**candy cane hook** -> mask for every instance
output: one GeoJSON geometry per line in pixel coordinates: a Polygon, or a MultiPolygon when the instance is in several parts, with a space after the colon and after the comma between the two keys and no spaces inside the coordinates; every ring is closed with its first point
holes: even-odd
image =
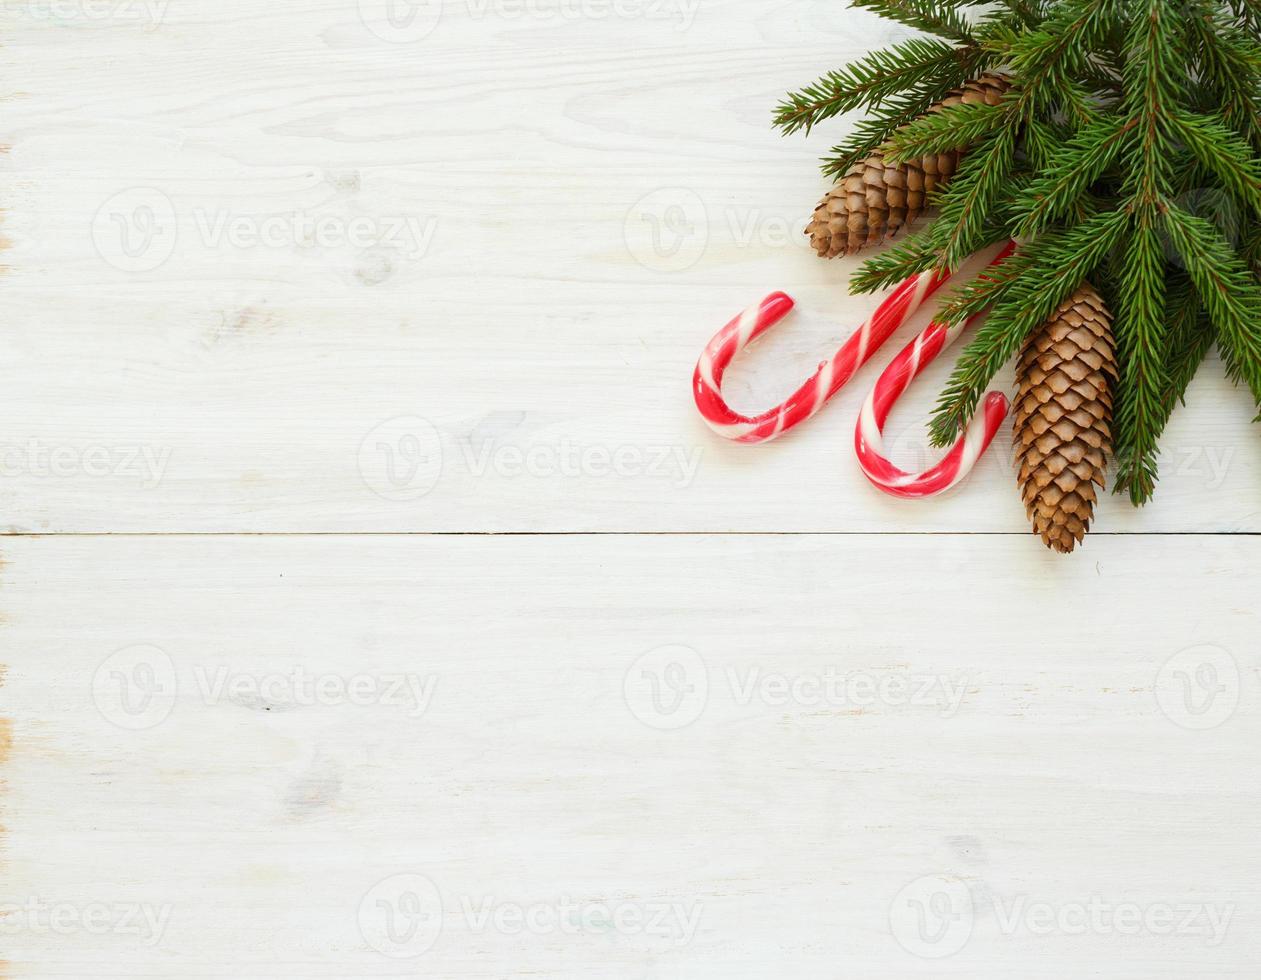
{"type": "Polygon", "coordinates": [[[779,405],[751,418],[738,413],[728,406],[720,391],[724,371],[738,352],[784,317],[793,308],[793,300],[783,292],[774,292],[730,321],[710,340],[698,362],[693,377],[693,393],[699,412],[712,430],[726,438],[747,444],[771,440],[816,414],[824,405],[951,274],[945,270],[922,273],[908,278],[882,302],[870,318],[852,335],[831,359],[821,363],[815,374],[779,405]]]}
{"type": "MultiPolygon", "coordinates": [[[[880,376],[861,409],[855,433],[855,448],[862,471],[876,487],[893,496],[912,498],[932,496],[952,488],[966,476],[994,438],[1010,409],[1006,395],[991,391],[985,396],[982,411],[975,414],[963,433],[939,463],[921,473],[913,474],[902,471],[891,463],[884,454],[883,427],[893,406],[915,378],[973,322],[980,317],[979,313],[964,323],[950,327],[934,322],[901,351],[880,376]]],[[[991,265],[999,263],[1015,249],[1011,242],[996,256],[991,265]]]]}

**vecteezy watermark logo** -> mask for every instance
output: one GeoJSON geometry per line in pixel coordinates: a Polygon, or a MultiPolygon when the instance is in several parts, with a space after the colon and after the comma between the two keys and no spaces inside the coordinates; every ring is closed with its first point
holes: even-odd
{"type": "Polygon", "coordinates": [[[389,43],[398,44],[414,43],[424,39],[438,26],[442,12],[442,0],[358,0],[358,10],[361,21],[370,32],[378,38],[389,43]]]}
{"type": "Polygon", "coordinates": [[[967,693],[969,682],[967,675],[955,675],[893,671],[843,670],[832,664],[819,671],[790,674],[778,671],[766,672],[756,666],[741,672],[730,666],[723,673],[733,701],[742,708],[757,703],[775,708],[793,705],[805,708],[826,708],[860,710],[879,705],[892,708],[931,708],[947,719],[957,714],[967,693]]]}
{"type": "Polygon", "coordinates": [[[479,933],[492,929],[505,935],[529,934],[536,936],[599,934],[615,933],[626,936],[645,936],[681,947],[691,943],[698,929],[704,907],[698,902],[663,901],[612,901],[580,902],[564,896],[557,902],[544,901],[529,903],[503,901],[490,895],[476,902],[468,897],[461,897],[460,907],[466,927],[472,932],[479,933]]]}
{"type": "Polygon", "coordinates": [[[1235,912],[1234,903],[1216,904],[1194,901],[1117,901],[1095,894],[1079,900],[1035,900],[1021,893],[1005,898],[994,896],[982,905],[988,914],[983,918],[977,916],[971,891],[962,880],[942,874],[917,878],[898,893],[890,908],[890,926],[896,941],[907,951],[922,958],[939,959],[962,951],[981,921],[985,929],[1007,939],[1023,935],[1038,937],[1095,935],[1100,937],[1175,936],[1199,939],[1207,947],[1217,947],[1224,941],[1235,912]]]}
{"type": "Polygon", "coordinates": [[[172,914],[172,906],[143,903],[96,902],[80,903],[48,900],[38,896],[33,896],[22,902],[0,903],[0,935],[13,936],[26,934],[68,937],[77,935],[133,937],[146,947],[156,946],[161,940],[172,914]]]}
{"type": "Polygon", "coordinates": [[[667,645],[648,651],[635,660],[625,674],[623,685],[624,696],[631,713],[644,724],[660,730],[674,730],[687,726],[696,720],[705,709],[709,693],[708,671],[699,654],[689,646],[667,645]]]}
{"type": "Polygon", "coordinates": [[[418,416],[400,416],[384,422],[374,428],[361,443],[358,456],[359,471],[366,486],[380,497],[392,501],[411,501],[421,498],[433,490],[441,477],[443,466],[443,450],[441,437],[437,429],[427,420],[418,416]]]}
{"type": "Polygon", "coordinates": [[[153,31],[160,27],[171,0],[26,0],[26,8],[31,18],[61,23],[77,21],[114,22],[129,22],[138,24],[146,31],[153,31]]]}
{"type": "Polygon", "coordinates": [[[470,475],[480,478],[490,474],[507,479],[526,477],[539,479],[562,478],[666,479],[677,489],[686,489],[693,484],[703,458],[703,448],[699,446],[622,444],[614,446],[596,444],[584,445],[563,437],[558,443],[537,443],[525,446],[486,439],[475,444],[472,439],[459,440],[460,460],[470,475]]]}
{"type": "Polygon", "coordinates": [[[993,900],[993,922],[1002,936],[1011,937],[1021,933],[1039,937],[1057,934],[1071,936],[1090,934],[1100,936],[1181,936],[1201,939],[1207,947],[1217,947],[1224,939],[1236,909],[1232,903],[1221,905],[1199,902],[1153,902],[1146,905],[1131,901],[1116,902],[1097,895],[1083,901],[1054,902],[1029,900],[1027,896],[1019,895],[1007,901],[993,900]]]}
{"type": "Polygon", "coordinates": [[[1201,481],[1206,489],[1215,490],[1224,485],[1234,462],[1237,446],[1195,446],[1172,447],[1161,454],[1173,457],[1173,475],[1201,481]]]}
{"type": "Polygon", "coordinates": [[[305,707],[380,706],[403,711],[413,720],[424,715],[434,700],[439,676],[413,673],[371,673],[345,674],[317,672],[299,665],[286,670],[258,672],[237,671],[226,665],[194,664],[190,686],[183,685],[170,656],[154,645],[136,645],[115,652],[99,666],[93,678],[93,699],[103,717],[120,727],[132,730],[151,729],[169,718],[182,689],[208,707],[229,704],[259,710],[282,712],[305,707]]]}
{"type": "Polygon", "coordinates": [[[692,26],[701,0],[463,0],[471,19],[480,21],[491,17],[506,21],[527,20],[547,22],[558,19],[568,21],[639,20],[653,22],[671,22],[677,31],[686,31],[692,26]]]}
{"type": "Polygon", "coordinates": [[[659,189],[644,196],[628,211],[624,224],[624,238],[629,252],[642,266],[654,272],[673,273],[684,271],[696,264],[705,252],[708,240],[708,215],[703,201],[693,190],[675,187],[659,189]]]}
{"type": "Polygon", "coordinates": [[[1213,645],[1200,645],[1182,650],[1168,659],[1158,673],[1155,685],[1155,697],[1163,713],[1176,724],[1189,729],[1204,730],[1216,727],[1232,716],[1238,705],[1241,691],[1241,676],[1234,658],[1228,651],[1213,645]]]}
{"type": "Polygon", "coordinates": [[[233,671],[224,664],[212,669],[199,663],[193,670],[196,687],[202,702],[209,706],[227,702],[267,710],[285,710],[302,707],[351,705],[356,707],[381,706],[405,710],[410,718],[419,718],[428,710],[436,690],[438,676],[409,673],[358,674],[346,676],[338,674],[313,672],[298,665],[287,671],[259,674],[233,671]]]}
{"type": "Polygon", "coordinates": [[[171,447],[90,445],[83,447],[48,444],[32,437],[24,444],[0,443],[0,479],[27,476],[42,478],[73,478],[81,476],[92,478],[125,478],[138,481],[144,490],[153,489],[160,484],[172,454],[171,447]]]}
{"type": "Polygon", "coordinates": [[[208,248],[219,250],[225,245],[240,252],[260,248],[283,250],[299,248],[339,249],[347,247],[363,251],[383,247],[413,261],[423,258],[427,253],[437,228],[437,218],[414,215],[359,216],[349,217],[332,213],[320,214],[304,210],[259,215],[234,213],[221,209],[193,208],[193,225],[198,241],[208,248]]]}
{"type": "Polygon", "coordinates": [[[801,672],[768,671],[756,664],[743,668],[732,665],[709,672],[698,653],[686,646],[667,646],[652,650],[637,659],[624,677],[624,696],[633,715],[651,727],[666,730],[684,727],[698,718],[708,703],[720,703],[727,708],[749,709],[768,708],[776,710],[795,707],[812,711],[820,708],[857,714],[879,709],[930,711],[944,718],[953,718],[961,711],[972,681],[964,674],[924,673],[898,668],[852,669],[833,664],[801,672]]]}
{"type": "Polygon", "coordinates": [[[178,235],[178,222],[173,203],[167,195],[155,188],[138,187],[122,191],[106,201],[96,213],[91,226],[92,239],[98,253],[108,263],[125,272],[138,273],[152,271],[168,260],[174,251],[178,235]]]}
{"type": "Polygon", "coordinates": [[[969,887],[960,879],[939,875],[921,877],[905,886],[894,899],[890,907],[890,927],[895,940],[907,951],[922,958],[939,959],[953,955],[963,949],[971,935],[974,922],[974,910],[969,887]]]}
{"type": "Polygon", "coordinates": [[[379,882],[364,895],[358,906],[358,925],[362,937],[375,950],[385,956],[398,959],[417,958],[432,949],[441,934],[443,921],[443,904],[441,894],[432,880],[422,874],[408,873],[391,876],[379,882]]]}
{"type": "Polygon", "coordinates": [[[311,254],[350,251],[359,255],[360,280],[369,286],[384,282],[393,270],[393,256],[416,263],[424,258],[432,245],[438,224],[437,217],[412,214],[344,214],[328,208],[314,210],[300,209],[263,213],[245,212],[225,207],[194,207],[183,214],[168,195],[154,188],[133,188],[110,197],[95,214],[90,233],[97,252],[107,263],[126,273],[152,272],[173,255],[178,241],[186,240],[216,252],[248,252],[263,249],[311,254]]]}
{"type": "Polygon", "coordinates": [[[152,645],[134,645],[116,651],[97,668],[92,681],[93,700],[99,712],[108,721],[127,730],[142,730],[152,728],[166,719],[175,705],[178,689],[175,667],[170,657],[164,650],[152,645]]]}

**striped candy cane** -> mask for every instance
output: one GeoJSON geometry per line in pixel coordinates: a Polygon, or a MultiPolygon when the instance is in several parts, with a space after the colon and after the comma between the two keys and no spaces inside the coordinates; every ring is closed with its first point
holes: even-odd
{"type": "MultiPolygon", "coordinates": [[[[963,433],[939,463],[919,474],[906,473],[895,466],[884,456],[883,427],[893,406],[914,379],[980,315],[952,328],[934,322],[901,351],[880,376],[861,410],[855,433],[855,448],[862,471],[874,485],[890,495],[907,498],[927,497],[944,492],[959,483],[969,472],[993,439],[1008,413],[1009,401],[1001,392],[990,392],[986,395],[981,412],[975,414],[963,433]]],[[[991,265],[999,263],[1015,249],[1012,242],[996,256],[991,265]]]]}
{"type": "Polygon", "coordinates": [[[724,372],[736,354],[781,319],[793,308],[793,300],[782,292],[774,292],[727,323],[710,341],[697,363],[693,380],[694,400],[705,422],[719,435],[738,442],[755,443],[772,439],[815,414],[922,304],[950,277],[947,271],[923,272],[906,280],[880,304],[874,313],[845,343],[830,360],[822,362],[815,374],[779,405],[751,418],[733,411],[720,394],[724,372]]]}

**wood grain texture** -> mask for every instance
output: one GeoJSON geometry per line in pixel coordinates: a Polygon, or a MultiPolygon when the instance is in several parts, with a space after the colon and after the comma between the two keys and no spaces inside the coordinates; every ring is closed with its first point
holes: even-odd
{"type": "MultiPolygon", "coordinates": [[[[1109,499],[1080,554],[1058,561],[1029,537],[1007,453],[994,451],[957,493],[923,505],[891,501],[863,483],[849,449],[857,410],[885,355],[806,428],[764,448],[723,445],[696,418],[687,386],[700,347],[729,316],[771,288],[791,291],[801,310],[729,372],[732,403],[755,410],[790,392],[876,303],[844,292],[857,260],[817,261],[799,233],[822,187],[814,161],[831,137],[783,141],[769,130],[769,109],[784,90],[897,35],[868,13],[806,0],[479,0],[409,5],[403,0],[24,0],[3,7],[6,73],[0,200],[6,209],[0,407],[0,843],[0,977],[9,978],[745,978],[928,977],[1167,980],[1255,977],[1259,946],[1256,574],[1261,513],[1253,405],[1208,363],[1169,428],[1157,501],[1140,513],[1109,499]]],[[[911,468],[929,458],[921,423],[950,365],[935,364],[886,429],[895,460],[911,468]]]]}
{"type": "MultiPolygon", "coordinates": [[[[946,499],[913,505],[885,499],[861,479],[850,448],[857,407],[888,357],[926,321],[927,310],[817,419],[777,444],[757,448],[723,445],[698,421],[688,393],[691,369],[704,342],[731,315],[772,288],[792,292],[801,311],[732,369],[728,390],[737,407],[764,408],[795,388],[875,304],[847,296],[844,282],[859,260],[817,261],[799,230],[823,187],[814,160],[849,124],[843,119],[808,141],[771,132],[769,110],[782,91],[893,35],[873,15],[815,4],[662,0],[473,0],[419,8],[416,43],[388,43],[387,0],[320,0],[158,4],[160,23],[117,0],[32,0],[13,12],[7,56],[21,89],[7,100],[3,197],[11,207],[0,420],[3,522],[17,531],[755,531],[1025,530],[1004,435],[967,486],[946,499]],[[408,454],[424,459],[418,485],[408,454]]],[[[1100,508],[1100,531],[1261,530],[1261,460],[1248,395],[1225,385],[1219,363],[1206,365],[1165,438],[1159,496],[1141,513],[1111,499],[1100,508]]],[[[922,422],[950,365],[943,360],[889,423],[896,461],[910,468],[930,460],[922,422]]]]}
{"type": "Polygon", "coordinates": [[[1259,949],[1257,685],[1255,580],[1239,571],[1261,558],[1254,538],[1102,538],[1087,577],[1009,537],[919,539],[734,536],[22,538],[7,544],[5,647],[14,663],[5,690],[19,745],[8,765],[6,893],[61,907],[142,908],[133,931],[9,932],[4,947],[17,977],[768,977],[1253,977],[1259,949]],[[381,956],[358,929],[360,901],[399,874],[425,875],[438,889],[440,933],[412,960],[381,956]],[[961,891],[972,911],[971,933],[949,958],[923,959],[902,890],[926,879],[961,891]],[[1093,901],[1103,908],[1211,908],[1226,930],[1215,940],[1205,912],[1185,931],[1148,924],[1078,928],[1074,915],[1093,901]],[[667,908],[659,935],[600,917],[667,908]],[[390,697],[387,680],[420,677],[429,700],[390,697]],[[1074,613],[1058,630],[1029,629],[1053,604],[1074,613]],[[1215,663],[1217,689],[1180,681],[1215,663]],[[309,704],[294,671],[329,693],[309,704]],[[1191,609],[1187,583],[1203,583],[1191,609]]]}

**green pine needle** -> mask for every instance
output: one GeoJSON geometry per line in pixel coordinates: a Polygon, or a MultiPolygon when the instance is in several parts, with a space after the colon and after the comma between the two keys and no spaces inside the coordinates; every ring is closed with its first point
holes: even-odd
{"type": "Polygon", "coordinates": [[[852,0],[851,6],[872,11],[886,18],[921,31],[962,42],[974,42],[975,38],[967,20],[957,9],[962,4],[948,0],[852,0]]]}
{"type": "Polygon", "coordinates": [[[1004,123],[1005,114],[1001,106],[962,103],[954,106],[943,106],[897,130],[888,140],[885,150],[885,160],[895,164],[916,157],[957,151],[960,147],[967,147],[978,142],[1004,123]]]}
{"type": "Polygon", "coordinates": [[[1185,393],[1200,364],[1212,346],[1215,335],[1206,311],[1185,273],[1171,272],[1166,296],[1166,326],[1167,340],[1165,353],[1166,385],[1162,398],[1159,426],[1161,430],[1177,405],[1185,403],[1185,393]]]}
{"type": "Polygon", "coordinates": [[[996,205],[1013,165],[1015,149],[1015,133],[1009,128],[1005,128],[988,137],[966,154],[959,169],[940,198],[940,219],[949,229],[943,240],[941,263],[946,269],[955,270],[985,242],[984,229],[986,217],[996,205]]]}
{"type": "Polygon", "coordinates": [[[1261,162],[1248,144],[1231,132],[1221,120],[1184,111],[1175,111],[1169,116],[1175,130],[1203,168],[1214,175],[1228,192],[1253,211],[1255,215],[1261,216],[1261,162]]]}
{"type": "Polygon", "coordinates": [[[837,115],[857,109],[878,106],[908,90],[930,85],[934,91],[947,91],[960,85],[973,74],[979,61],[979,52],[975,49],[960,48],[936,39],[913,38],[889,48],[875,52],[840,70],[833,71],[798,91],[789,93],[776,109],[773,123],[786,135],[802,130],[808,134],[813,126],[837,115]]]}
{"type": "Polygon", "coordinates": [[[1192,215],[1174,206],[1165,209],[1163,227],[1183,263],[1216,331],[1230,377],[1248,385],[1257,403],[1261,407],[1261,284],[1255,274],[1209,221],[1192,215]]]}
{"type": "Polygon", "coordinates": [[[1114,401],[1114,459],[1117,471],[1115,492],[1127,492],[1133,505],[1140,506],[1151,497],[1157,476],[1156,451],[1167,380],[1164,364],[1165,290],[1165,261],[1153,209],[1144,209],[1137,217],[1136,225],[1125,244],[1124,258],[1120,262],[1119,302],[1113,326],[1122,367],[1118,391],[1114,401]]]}
{"type": "Polygon", "coordinates": [[[936,154],[961,152],[959,167],[934,190],[935,221],[865,261],[850,287],[863,292],[894,286],[912,273],[956,268],[978,249],[1016,236],[1022,244],[1004,263],[952,291],[937,317],[955,326],[989,311],[941,393],[931,430],[936,444],[948,444],[973,413],[991,379],[1071,292],[1087,280],[1098,289],[1113,314],[1119,366],[1112,423],[1116,489],[1137,505],[1150,499],[1156,484],[1160,437],[1208,350],[1216,342],[1230,377],[1248,386],[1261,409],[1261,0],[859,0],[857,5],[934,36],[899,42],[790,95],[780,107],[776,124],[789,133],[858,108],[867,113],[825,162],[825,173],[838,176],[876,151],[884,167],[936,154]],[[997,105],[936,106],[950,91],[985,70],[1002,70],[1013,82],[997,105]]]}
{"type": "Polygon", "coordinates": [[[1111,118],[1104,118],[1083,129],[1046,163],[1042,176],[1032,182],[1021,196],[1018,204],[1023,215],[1018,227],[1018,235],[1031,236],[1068,215],[1087,190],[1130,144],[1135,124],[1133,120],[1118,121],[1111,118]]]}
{"type": "Polygon", "coordinates": [[[855,294],[872,292],[897,285],[911,276],[935,268],[938,264],[945,227],[940,221],[934,221],[922,230],[906,237],[867,261],[850,280],[850,291],[855,294]]]}
{"type": "Polygon", "coordinates": [[[933,442],[938,445],[948,445],[971,417],[982,394],[994,375],[1015,353],[1029,333],[1048,319],[1063,300],[1087,279],[1125,232],[1130,221],[1124,212],[1109,212],[1088,220],[1064,232],[1050,233],[1023,247],[1022,252],[1030,264],[1027,272],[1013,281],[973,339],[964,350],[939,401],[932,424],[933,442]]]}

